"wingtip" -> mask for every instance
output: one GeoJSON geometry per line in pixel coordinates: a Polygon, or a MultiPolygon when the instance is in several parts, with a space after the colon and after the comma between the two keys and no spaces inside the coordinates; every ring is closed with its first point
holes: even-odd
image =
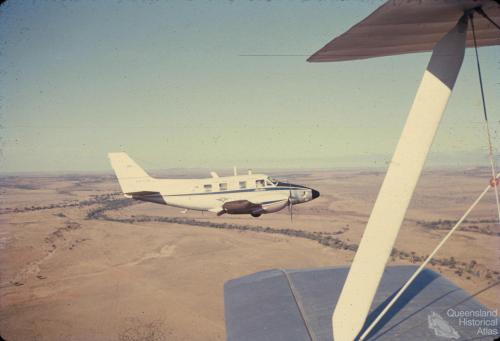
{"type": "Polygon", "coordinates": [[[310,63],[317,62],[317,53],[319,52],[317,52],[313,54],[309,57],[308,57],[306,61],[310,63]]]}

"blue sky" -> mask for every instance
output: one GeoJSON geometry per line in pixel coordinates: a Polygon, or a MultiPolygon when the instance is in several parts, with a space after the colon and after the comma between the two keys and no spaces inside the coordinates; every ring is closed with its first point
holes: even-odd
{"type": "MultiPolygon", "coordinates": [[[[242,168],[320,168],[362,166],[382,167],[394,148],[430,54],[426,53],[341,63],[306,63],[306,57],[381,5],[380,1],[10,1],[0,8],[1,137],[2,151],[0,171],[73,171],[110,170],[106,155],[110,151],[126,151],[147,168],[209,167],[219,168],[237,165],[242,168]],[[245,54],[295,54],[288,57],[246,57],[245,54]]],[[[473,51],[469,49],[459,78],[434,144],[429,165],[488,165],[480,98],[473,51]]],[[[490,47],[479,50],[495,146],[499,147],[497,132],[500,118],[500,47],[490,47]]]]}

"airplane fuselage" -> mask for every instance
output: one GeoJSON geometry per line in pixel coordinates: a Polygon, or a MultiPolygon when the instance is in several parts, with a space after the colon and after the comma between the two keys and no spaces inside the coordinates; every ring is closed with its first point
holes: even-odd
{"type": "Polygon", "coordinates": [[[276,212],[288,206],[311,201],[319,196],[319,192],[313,189],[304,186],[275,181],[265,174],[250,174],[221,177],[212,172],[212,178],[194,179],[158,179],[150,177],[131,159],[124,153],[110,153],[111,162],[125,196],[138,200],[152,202],[191,210],[210,211],[219,214],[250,214],[257,217],[262,214],[276,212]]]}
{"type": "Polygon", "coordinates": [[[147,184],[151,191],[128,194],[126,196],[139,200],[148,201],[191,210],[210,211],[218,213],[224,211],[224,204],[234,202],[241,202],[241,205],[226,205],[225,213],[236,214],[252,214],[255,210],[255,215],[276,212],[286,207],[289,203],[296,204],[307,202],[320,195],[317,191],[303,186],[273,181],[263,173],[253,175],[247,175],[223,177],[215,177],[202,179],[176,180],[169,179],[165,180],[154,179],[147,184]],[[245,201],[261,206],[253,209],[249,207],[245,210],[245,201]]]}

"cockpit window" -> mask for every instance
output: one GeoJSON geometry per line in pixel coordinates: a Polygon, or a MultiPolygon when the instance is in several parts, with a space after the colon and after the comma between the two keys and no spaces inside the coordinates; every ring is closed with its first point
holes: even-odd
{"type": "Polygon", "coordinates": [[[247,182],[245,181],[240,181],[239,184],[239,188],[242,189],[246,189],[247,185],[247,182]]]}
{"type": "Polygon", "coordinates": [[[273,178],[269,177],[266,179],[272,183],[272,184],[276,186],[277,185],[279,181],[273,178]]]}
{"type": "Polygon", "coordinates": [[[267,178],[265,181],[267,187],[272,187],[276,185],[271,178],[267,178]]]}
{"type": "Polygon", "coordinates": [[[265,186],[265,180],[256,180],[256,188],[264,188],[265,186]]]}
{"type": "Polygon", "coordinates": [[[212,185],[210,184],[205,184],[204,187],[204,191],[207,192],[211,192],[212,190],[212,185]]]}

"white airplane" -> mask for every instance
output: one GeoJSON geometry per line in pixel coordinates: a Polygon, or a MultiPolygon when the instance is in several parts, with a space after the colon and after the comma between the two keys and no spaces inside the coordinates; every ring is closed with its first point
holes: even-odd
{"type": "Polygon", "coordinates": [[[258,217],[264,214],[277,212],[288,206],[292,215],[292,205],[308,202],[319,197],[320,193],[313,189],[303,186],[277,181],[264,174],[254,174],[250,171],[245,175],[238,175],[223,177],[219,177],[215,172],[211,172],[212,178],[196,179],[157,179],[150,176],[124,152],[107,154],[110,160],[124,195],[129,198],[193,210],[214,212],[219,216],[225,214],[249,214],[254,217],[258,217]]]}

